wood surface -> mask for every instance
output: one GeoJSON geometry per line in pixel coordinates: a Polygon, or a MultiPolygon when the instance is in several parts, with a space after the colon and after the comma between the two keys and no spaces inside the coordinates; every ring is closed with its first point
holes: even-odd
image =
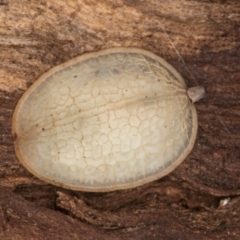
{"type": "Polygon", "coordinates": [[[239,239],[240,233],[240,73],[240,0],[173,0],[169,1],[155,0],[50,0],[0,0],[0,239],[117,239],[177,239],[181,240],[200,239],[239,239]],[[175,67],[185,80],[189,87],[201,85],[207,89],[207,97],[196,104],[199,121],[199,129],[196,143],[192,152],[178,168],[167,176],[154,182],[129,190],[104,193],[91,193],[71,191],[47,184],[31,175],[19,162],[14,151],[11,129],[11,118],[17,102],[26,89],[40,76],[52,67],[84,53],[120,46],[125,47],[136,47],[148,50],[162,57],[175,67]]]}

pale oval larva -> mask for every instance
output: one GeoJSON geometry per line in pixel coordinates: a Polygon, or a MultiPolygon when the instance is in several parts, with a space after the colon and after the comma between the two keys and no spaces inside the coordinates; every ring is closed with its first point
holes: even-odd
{"type": "Polygon", "coordinates": [[[173,170],[183,161],[193,148],[197,132],[197,114],[193,103],[188,96],[193,95],[196,89],[189,94],[185,83],[177,71],[161,58],[150,52],[141,49],[129,48],[114,48],[93,53],[85,54],[53,68],[38,79],[24,94],[18,103],[13,116],[13,135],[17,137],[14,142],[17,156],[23,165],[32,173],[41,179],[52,184],[75,190],[90,191],[110,191],[135,187],[154,180],[166,175],[173,170]]]}

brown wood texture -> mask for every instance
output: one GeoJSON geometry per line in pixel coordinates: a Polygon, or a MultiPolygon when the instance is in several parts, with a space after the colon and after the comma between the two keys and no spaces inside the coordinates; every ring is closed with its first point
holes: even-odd
{"type": "Polygon", "coordinates": [[[240,65],[240,0],[181,0],[163,1],[151,0],[147,1],[121,0],[0,0],[0,239],[150,239],[177,239],[181,240],[200,239],[239,239],[240,233],[240,65]],[[90,193],[70,191],[44,183],[27,172],[19,162],[15,155],[11,130],[11,118],[17,102],[23,93],[39,76],[52,67],[84,53],[115,47],[138,47],[151,51],[164,58],[180,72],[189,87],[201,85],[207,88],[207,97],[196,104],[199,121],[199,128],[196,144],[191,154],[174,172],[159,180],[134,189],[104,193],[90,193]]]}

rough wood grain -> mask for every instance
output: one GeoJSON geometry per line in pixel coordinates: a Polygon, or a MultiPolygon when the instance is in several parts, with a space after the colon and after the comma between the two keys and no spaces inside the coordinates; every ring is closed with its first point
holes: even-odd
{"type": "Polygon", "coordinates": [[[240,2],[236,0],[189,1],[185,0],[161,1],[135,1],[129,0],[105,1],[69,0],[37,1],[1,0],[0,5],[0,187],[0,239],[184,239],[237,239],[240,234],[240,197],[240,149],[240,82],[240,2]],[[191,154],[173,173],[162,179],[134,189],[101,194],[69,191],[49,185],[37,179],[25,170],[18,161],[15,155],[11,133],[11,119],[14,108],[21,95],[39,76],[50,68],[81,54],[115,46],[137,47],[149,50],[164,58],[179,71],[190,87],[198,84],[206,87],[208,92],[207,98],[198,103],[199,130],[196,144],[191,154]]]}

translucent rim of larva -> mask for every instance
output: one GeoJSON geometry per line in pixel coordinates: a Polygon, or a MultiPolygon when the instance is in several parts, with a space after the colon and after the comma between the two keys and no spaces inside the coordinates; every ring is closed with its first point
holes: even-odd
{"type": "MultiPolygon", "coordinates": [[[[118,190],[122,190],[136,187],[142,185],[146,184],[153,181],[161,178],[165,176],[171,172],[179,165],[183,162],[183,161],[189,154],[193,148],[196,139],[198,126],[197,113],[194,104],[190,102],[191,111],[192,115],[192,123],[193,123],[190,140],[188,145],[182,153],[177,160],[176,160],[168,167],[162,171],[157,174],[148,177],[143,179],[138,180],[135,182],[122,184],[111,186],[104,186],[95,187],[97,186],[89,187],[81,186],[77,187],[72,185],[66,184],[49,179],[44,177],[28,165],[15,141],[14,142],[15,151],[18,158],[22,165],[31,173],[35,176],[44,181],[53,185],[77,191],[96,192],[108,192],[118,190]]],[[[90,53],[86,53],[78,57],[72,59],[66,62],[52,68],[48,71],[42,75],[27,89],[18,102],[13,115],[12,120],[12,133],[14,138],[17,138],[17,120],[20,108],[25,101],[31,93],[36,88],[43,82],[51,75],[56,72],[64,68],[72,65],[77,62],[79,62],[92,57],[96,57],[112,53],[137,53],[142,54],[151,58],[159,62],[175,76],[183,86],[187,89],[185,82],[179,73],[168,63],[163,59],[153,53],[146,50],[135,48],[119,48],[117,47],[90,53]]]]}

